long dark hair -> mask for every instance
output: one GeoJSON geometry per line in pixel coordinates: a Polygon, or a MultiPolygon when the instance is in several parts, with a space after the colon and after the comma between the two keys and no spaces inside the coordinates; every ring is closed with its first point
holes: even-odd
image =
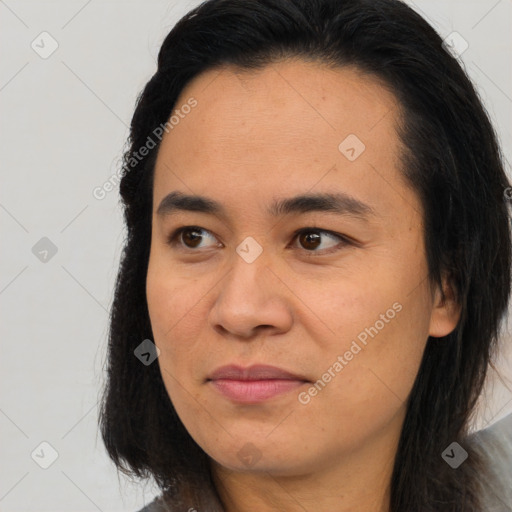
{"type": "Polygon", "coordinates": [[[464,442],[489,366],[497,351],[500,322],[508,305],[510,286],[511,243],[505,190],[509,187],[495,133],[474,88],[455,57],[445,50],[440,36],[420,15],[399,0],[209,0],[198,6],[181,19],[164,40],[158,56],[158,69],[138,98],[131,125],[130,146],[125,153],[120,191],[124,206],[127,237],[118,274],[110,321],[108,375],[100,419],[101,431],[109,455],[121,470],[139,477],[153,477],[177,508],[193,506],[201,510],[223,510],[210,477],[208,458],[182,425],[166,392],[157,364],[145,366],[134,356],[134,349],[146,338],[153,339],[145,292],[151,233],[153,173],[158,144],[143,158],[134,156],[157,128],[169,120],[179,95],[189,81],[203,71],[227,64],[253,70],[287,57],[311,59],[336,67],[353,66],[377,80],[394,94],[402,108],[398,135],[403,144],[402,173],[421,200],[424,212],[426,253],[431,283],[441,285],[441,279],[447,275],[453,283],[462,314],[455,330],[445,338],[429,338],[408,403],[391,482],[391,508],[392,512],[451,511],[481,511],[478,498],[479,459],[464,442]],[[455,440],[471,453],[467,461],[454,471],[440,455],[455,440]]]}

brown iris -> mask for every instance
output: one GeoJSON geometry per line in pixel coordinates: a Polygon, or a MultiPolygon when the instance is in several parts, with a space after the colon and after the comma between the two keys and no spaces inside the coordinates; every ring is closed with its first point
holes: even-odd
{"type": "Polygon", "coordinates": [[[311,232],[304,232],[299,235],[299,239],[302,246],[307,249],[315,249],[318,247],[321,237],[318,233],[309,231],[311,232]]]}
{"type": "Polygon", "coordinates": [[[193,228],[189,228],[182,231],[181,237],[186,246],[194,248],[201,242],[202,237],[201,233],[202,229],[193,228]],[[190,241],[190,246],[189,244],[190,241]]]}

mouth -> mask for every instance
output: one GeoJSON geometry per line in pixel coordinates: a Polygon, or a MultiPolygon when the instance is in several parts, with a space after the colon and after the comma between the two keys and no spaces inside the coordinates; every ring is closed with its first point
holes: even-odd
{"type": "Polygon", "coordinates": [[[246,368],[235,365],[228,365],[217,369],[207,378],[207,382],[218,392],[223,396],[235,402],[248,404],[253,403],[259,403],[289,392],[309,382],[304,376],[294,374],[278,367],[263,365],[256,365],[246,368]]]}

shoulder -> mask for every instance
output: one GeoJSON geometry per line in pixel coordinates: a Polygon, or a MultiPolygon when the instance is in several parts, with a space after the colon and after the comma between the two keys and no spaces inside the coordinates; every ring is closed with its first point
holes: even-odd
{"type": "Polygon", "coordinates": [[[484,510],[491,512],[512,512],[512,413],[501,420],[487,428],[474,433],[467,438],[468,446],[474,450],[482,457],[485,467],[485,471],[480,480],[482,486],[484,510]]]}
{"type": "Polygon", "coordinates": [[[163,497],[157,497],[150,503],[140,510],[137,512],[173,512],[173,510],[167,505],[165,503],[162,498],[163,497]]]}

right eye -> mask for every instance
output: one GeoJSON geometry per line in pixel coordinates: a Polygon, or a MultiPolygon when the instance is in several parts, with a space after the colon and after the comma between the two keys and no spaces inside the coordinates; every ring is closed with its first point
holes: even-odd
{"type": "MultiPolygon", "coordinates": [[[[205,232],[210,238],[215,239],[215,237],[209,231],[197,226],[184,226],[177,229],[168,237],[167,242],[172,248],[178,245],[180,249],[189,250],[194,251],[197,247],[201,248],[202,239],[205,238],[205,232]]],[[[219,243],[213,245],[219,246],[219,243]]]]}

